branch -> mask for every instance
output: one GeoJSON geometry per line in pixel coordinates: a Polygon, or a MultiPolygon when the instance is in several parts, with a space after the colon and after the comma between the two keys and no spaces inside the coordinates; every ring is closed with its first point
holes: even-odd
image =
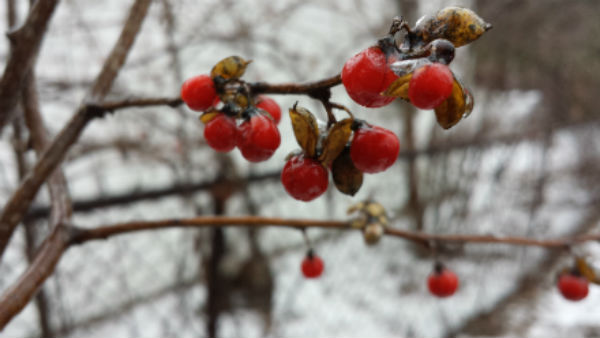
{"type": "MultiPolygon", "coordinates": [[[[276,179],[280,177],[280,170],[259,174],[251,175],[239,181],[234,180],[224,182],[218,179],[209,181],[196,183],[190,182],[176,183],[169,187],[150,190],[128,192],[123,194],[96,197],[85,200],[77,200],[73,202],[73,209],[77,212],[88,212],[100,208],[115,206],[120,206],[145,200],[157,199],[174,195],[183,195],[212,189],[221,184],[230,184],[238,189],[242,189],[244,184],[261,182],[276,179]]],[[[47,216],[50,208],[47,206],[33,206],[26,215],[26,219],[35,219],[42,218],[47,216]]]]}
{"type": "MultiPolygon", "coordinates": [[[[72,118],[56,137],[50,146],[43,154],[27,177],[25,178],[6,204],[0,216],[0,255],[1,257],[18,223],[22,218],[42,184],[61,162],[65,154],[72,144],[76,142],[84,128],[92,119],[103,115],[83,104],[72,118]]],[[[139,31],[144,17],[150,4],[151,0],[136,0],[130,11],[128,19],[114,48],[104,65],[89,96],[95,100],[103,99],[115,79],[120,67],[124,62],[135,37],[139,31]]]]}
{"type": "MultiPolygon", "coordinates": [[[[122,234],[146,230],[154,230],[170,228],[184,228],[191,227],[195,228],[208,227],[264,227],[268,226],[296,228],[296,229],[319,228],[338,230],[354,230],[348,221],[304,219],[292,219],[251,216],[230,217],[224,216],[204,216],[193,218],[169,219],[154,221],[136,221],[103,226],[89,229],[77,227],[72,228],[70,244],[79,244],[93,240],[103,239],[122,234]]],[[[567,238],[543,239],[545,240],[523,237],[498,237],[493,235],[449,234],[433,234],[421,232],[408,231],[397,229],[389,228],[384,231],[386,235],[411,241],[421,244],[426,244],[434,242],[474,243],[485,244],[502,244],[522,246],[531,246],[547,248],[566,248],[572,245],[590,241],[600,241],[600,234],[590,234],[567,238]]]]}
{"type": "MultiPolygon", "coordinates": [[[[5,291],[0,298],[0,330],[4,328],[9,321],[24,308],[47,278],[53,273],[55,267],[68,245],[68,227],[61,221],[68,221],[71,213],[70,203],[66,190],[66,180],[59,174],[56,181],[49,182],[53,196],[52,223],[55,223],[52,232],[42,245],[34,260],[18,280],[5,291]]],[[[83,105],[76,114],[41,157],[6,205],[0,218],[0,255],[4,252],[11,235],[44,181],[55,170],[71,145],[76,141],[84,127],[95,115],[90,113],[83,105]]],[[[101,71],[91,92],[92,97],[103,98],[110,88],[131,47],[149,7],[150,0],[137,0],[132,7],[120,37],[101,71]]],[[[29,90],[23,95],[30,100],[25,103],[30,105],[30,113],[32,118],[31,131],[37,141],[36,150],[42,151],[48,141],[37,108],[37,98],[30,96],[36,94],[31,80],[29,90]]]]}
{"type": "MultiPolygon", "coordinates": [[[[318,92],[341,84],[341,75],[338,74],[331,77],[316,81],[302,84],[291,83],[277,84],[271,84],[264,82],[258,82],[249,84],[252,92],[257,94],[261,93],[266,94],[296,94],[313,95],[318,92]]],[[[128,98],[123,100],[106,102],[93,102],[86,105],[87,109],[94,111],[100,114],[128,108],[160,106],[168,106],[174,108],[180,106],[183,102],[180,97],[156,97],[152,98],[128,98]]]]}
{"type": "Polygon", "coordinates": [[[32,7],[24,24],[16,30],[10,32],[9,37],[11,41],[11,47],[10,54],[0,81],[0,132],[14,115],[15,108],[18,102],[19,94],[25,82],[25,79],[35,61],[50,19],[56,7],[58,0],[38,0],[32,7]]]}

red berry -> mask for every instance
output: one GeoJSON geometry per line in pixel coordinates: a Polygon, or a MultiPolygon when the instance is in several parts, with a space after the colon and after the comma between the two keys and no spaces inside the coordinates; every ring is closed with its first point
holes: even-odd
{"type": "Polygon", "coordinates": [[[324,263],[320,257],[316,255],[309,253],[302,262],[301,266],[301,270],[303,274],[306,278],[315,278],[319,277],[322,273],[324,269],[324,263]]]}
{"type": "Polygon", "coordinates": [[[227,152],[235,148],[237,141],[237,127],[234,119],[224,114],[219,114],[207,123],[204,130],[204,137],[208,145],[215,150],[219,152],[227,152]]]}
{"type": "Polygon", "coordinates": [[[413,105],[421,109],[432,109],[436,107],[448,98],[452,92],[454,78],[448,66],[440,63],[431,63],[423,66],[414,71],[409,84],[408,95],[410,100],[413,105]]]}
{"type": "Polygon", "coordinates": [[[280,107],[275,100],[272,99],[268,97],[264,96],[260,95],[262,96],[259,96],[257,102],[256,107],[264,110],[272,116],[276,124],[280,123],[281,115],[281,111],[280,107]]]}
{"type": "Polygon", "coordinates": [[[400,147],[398,138],[394,133],[386,129],[376,126],[371,126],[367,124],[363,124],[354,132],[354,136],[350,148],[350,156],[356,168],[365,173],[377,173],[385,170],[395,163],[398,156],[400,147]]]}
{"type": "Polygon", "coordinates": [[[428,277],[428,287],[430,292],[434,295],[438,297],[447,297],[453,295],[457,289],[459,284],[458,278],[454,272],[443,267],[436,267],[435,271],[428,277]]]}
{"type": "Polygon", "coordinates": [[[286,190],[293,198],[304,201],[309,201],[314,199],[321,195],[327,190],[328,184],[328,173],[325,167],[317,161],[313,159],[304,157],[304,155],[296,155],[289,159],[282,170],[281,179],[283,185],[286,190]]]}
{"type": "Polygon", "coordinates": [[[380,94],[387,89],[393,81],[397,79],[397,75],[390,69],[389,64],[397,60],[394,56],[387,56],[379,47],[375,46],[366,49],[355,55],[346,62],[343,68],[341,75],[342,81],[349,96],[356,102],[361,105],[372,108],[385,106],[393,101],[395,97],[387,97],[380,94]]]}
{"type": "Polygon", "coordinates": [[[190,109],[197,111],[203,111],[211,107],[216,103],[218,98],[214,83],[211,77],[207,75],[199,75],[186,80],[183,84],[181,90],[181,99],[187,104],[190,109]]]}
{"type": "Polygon", "coordinates": [[[562,274],[559,278],[557,285],[563,297],[569,300],[574,301],[578,301],[583,299],[587,296],[589,291],[588,286],[589,282],[586,278],[570,273],[562,274]]]}
{"type": "Polygon", "coordinates": [[[250,119],[242,123],[238,130],[238,146],[244,158],[252,162],[258,162],[266,160],[272,156],[275,151],[279,146],[281,141],[280,134],[274,122],[269,118],[263,115],[257,114],[253,114],[250,119]]]}

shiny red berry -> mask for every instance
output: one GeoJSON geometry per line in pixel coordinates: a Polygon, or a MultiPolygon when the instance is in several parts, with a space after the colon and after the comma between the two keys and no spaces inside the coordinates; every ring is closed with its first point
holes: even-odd
{"type": "Polygon", "coordinates": [[[256,107],[262,109],[268,113],[274,120],[276,124],[278,124],[281,118],[281,109],[279,105],[278,105],[276,101],[268,97],[262,95],[258,97],[256,107]]]}
{"type": "Polygon", "coordinates": [[[199,75],[186,80],[181,87],[181,97],[190,109],[197,111],[203,111],[213,106],[218,98],[214,83],[211,77],[207,75],[199,75]]]}
{"type": "Polygon", "coordinates": [[[569,300],[574,301],[578,301],[584,299],[588,294],[589,290],[588,286],[589,282],[586,278],[570,273],[562,274],[559,278],[557,285],[563,297],[569,300]]]}
{"type": "Polygon", "coordinates": [[[310,253],[309,252],[302,262],[301,266],[301,270],[303,274],[306,278],[316,278],[320,276],[323,272],[324,268],[324,263],[320,257],[314,254],[310,253]]]}
{"type": "Polygon", "coordinates": [[[281,141],[280,134],[274,122],[269,118],[260,114],[253,114],[250,118],[239,126],[238,133],[238,146],[244,158],[251,162],[258,162],[266,160],[272,156],[275,151],[279,146],[281,141]]]}
{"type": "Polygon", "coordinates": [[[281,178],[282,183],[286,191],[294,198],[303,201],[309,201],[314,199],[321,195],[327,190],[328,184],[328,172],[319,162],[313,159],[304,157],[304,155],[297,155],[290,158],[285,165],[282,171],[281,178]]]}
{"type": "Polygon", "coordinates": [[[346,62],[343,68],[341,75],[342,81],[349,96],[356,102],[361,105],[372,108],[385,106],[393,101],[395,97],[388,97],[380,94],[386,90],[393,81],[397,79],[397,75],[390,69],[389,64],[397,60],[393,55],[387,56],[377,45],[366,49],[355,55],[346,62]]]}
{"type": "Polygon", "coordinates": [[[224,114],[219,114],[207,123],[204,130],[204,137],[208,145],[215,150],[219,152],[227,152],[235,148],[237,141],[237,126],[234,119],[224,114]]]}
{"type": "Polygon", "coordinates": [[[436,107],[448,98],[452,92],[454,78],[448,66],[440,63],[432,63],[423,66],[414,71],[409,84],[408,95],[412,104],[418,108],[423,109],[432,109],[436,107]]]}
{"type": "Polygon", "coordinates": [[[394,164],[398,156],[400,147],[398,138],[394,133],[386,129],[376,126],[371,126],[367,124],[362,124],[355,132],[350,148],[350,156],[356,168],[365,173],[377,173],[385,170],[394,164]]]}
{"type": "Polygon", "coordinates": [[[458,278],[455,273],[450,270],[443,267],[439,266],[429,275],[428,280],[428,286],[430,293],[438,297],[448,297],[454,294],[458,288],[459,282],[458,278]]]}

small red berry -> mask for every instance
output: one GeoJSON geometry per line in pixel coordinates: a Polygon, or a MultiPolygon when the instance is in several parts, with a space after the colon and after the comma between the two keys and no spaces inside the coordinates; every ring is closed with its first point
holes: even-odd
{"type": "Polygon", "coordinates": [[[395,163],[398,156],[400,147],[398,138],[394,133],[386,129],[376,126],[371,126],[367,124],[362,124],[355,132],[350,148],[350,156],[356,168],[365,173],[377,173],[385,170],[395,163]]]}
{"type": "Polygon", "coordinates": [[[431,63],[423,66],[414,71],[409,84],[408,95],[412,104],[418,108],[423,109],[432,109],[436,107],[448,98],[452,92],[454,78],[448,66],[440,63],[431,63]]]}
{"type": "Polygon", "coordinates": [[[253,114],[250,118],[239,126],[238,133],[238,146],[244,158],[251,162],[258,162],[266,160],[272,156],[275,151],[279,146],[281,141],[280,134],[274,122],[269,118],[260,114],[253,114]]]}
{"type": "Polygon", "coordinates": [[[315,278],[319,277],[322,273],[324,269],[324,263],[320,257],[314,254],[310,253],[309,252],[302,262],[301,266],[301,270],[303,274],[306,278],[315,278]]]}
{"type": "Polygon", "coordinates": [[[181,90],[181,99],[187,104],[190,109],[197,111],[203,111],[213,106],[218,98],[214,83],[211,77],[207,75],[199,75],[186,80],[183,84],[181,90]]]}
{"type": "Polygon", "coordinates": [[[283,185],[287,192],[294,198],[303,201],[309,201],[314,199],[321,195],[327,190],[328,184],[328,172],[319,162],[311,158],[307,158],[303,155],[296,155],[289,159],[282,170],[281,179],[283,185]]]}
{"type": "Polygon", "coordinates": [[[570,273],[560,275],[557,285],[563,297],[569,300],[574,301],[578,301],[584,299],[588,294],[589,290],[588,286],[589,282],[586,278],[570,273]]]}
{"type": "Polygon", "coordinates": [[[235,148],[237,141],[237,127],[234,119],[224,114],[219,114],[207,123],[204,130],[204,137],[208,145],[215,150],[219,152],[227,152],[235,148]]]}
{"type": "Polygon", "coordinates": [[[390,69],[389,64],[397,60],[393,55],[388,56],[377,46],[365,49],[348,60],[344,65],[341,75],[342,81],[349,96],[356,102],[361,105],[372,108],[384,106],[392,102],[396,98],[381,95],[398,76],[390,69]]]}
{"type": "Polygon", "coordinates": [[[262,95],[258,97],[256,107],[264,110],[272,116],[276,124],[280,123],[281,115],[281,109],[279,105],[278,105],[276,101],[268,97],[262,95]]]}
{"type": "Polygon", "coordinates": [[[448,297],[454,294],[458,287],[459,283],[458,278],[455,273],[448,269],[442,266],[436,266],[435,270],[429,275],[428,280],[428,286],[430,293],[438,297],[448,297]]]}

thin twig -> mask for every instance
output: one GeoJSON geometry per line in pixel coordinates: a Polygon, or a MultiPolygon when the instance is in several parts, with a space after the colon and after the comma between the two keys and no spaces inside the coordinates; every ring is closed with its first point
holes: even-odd
{"type": "MultiPolygon", "coordinates": [[[[122,234],[146,230],[154,230],[170,228],[203,227],[264,227],[268,226],[296,228],[296,229],[321,228],[335,230],[354,230],[347,221],[331,220],[300,219],[275,218],[252,216],[229,217],[225,216],[203,216],[194,218],[169,219],[154,221],[138,221],[102,226],[90,229],[74,227],[71,236],[70,244],[79,244],[93,240],[103,239],[122,234]]],[[[590,234],[568,238],[540,239],[521,237],[502,237],[491,235],[453,234],[435,234],[402,230],[400,229],[389,228],[385,230],[385,235],[420,243],[425,243],[431,241],[460,243],[501,244],[524,246],[531,246],[547,248],[563,248],[589,241],[600,241],[600,234],[590,234]]]]}

